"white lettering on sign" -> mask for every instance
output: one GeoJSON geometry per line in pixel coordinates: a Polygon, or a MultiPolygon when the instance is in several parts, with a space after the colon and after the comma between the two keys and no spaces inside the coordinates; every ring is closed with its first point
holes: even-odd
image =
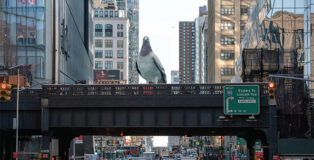
{"type": "Polygon", "coordinates": [[[238,103],[256,103],[256,100],[255,99],[249,100],[244,100],[240,99],[242,100],[238,100],[238,103]]]}

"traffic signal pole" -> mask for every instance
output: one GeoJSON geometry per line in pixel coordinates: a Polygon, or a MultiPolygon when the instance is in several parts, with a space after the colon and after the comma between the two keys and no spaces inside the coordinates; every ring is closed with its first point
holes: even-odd
{"type": "Polygon", "coordinates": [[[303,78],[288,76],[274,74],[270,74],[269,77],[280,78],[287,79],[291,79],[305,81],[314,82],[314,80],[303,78]]]}

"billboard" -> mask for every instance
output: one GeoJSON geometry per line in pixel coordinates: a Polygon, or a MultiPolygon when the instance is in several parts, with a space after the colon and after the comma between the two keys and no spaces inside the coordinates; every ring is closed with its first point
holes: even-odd
{"type": "Polygon", "coordinates": [[[94,84],[103,84],[109,81],[121,80],[120,79],[120,70],[94,70],[94,84]]]}

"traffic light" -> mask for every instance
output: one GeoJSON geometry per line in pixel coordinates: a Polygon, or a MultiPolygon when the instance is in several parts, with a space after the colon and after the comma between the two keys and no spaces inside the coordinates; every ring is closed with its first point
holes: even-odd
{"type": "Polygon", "coordinates": [[[9,84],[4,81],[2,81],[4,82],[0,84],[0,102],[6,102],[11,100],[11,93],[12,85],[9,84]]]}
{"type": "Polygon", "coordinates": [[[270,82],[268,85],[268,95],[269,105],[276,105],[275,89],[275,83],[274,82],[270,82]]]}

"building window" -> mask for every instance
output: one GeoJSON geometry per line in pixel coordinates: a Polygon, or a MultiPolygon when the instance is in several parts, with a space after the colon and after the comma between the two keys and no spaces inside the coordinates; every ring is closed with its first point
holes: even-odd
{"type": "Polygon", "coordinates": [[[234,75],[234,68],[221,68],[221,75],[227,75],[225,76],[234,75]]]}
{"type": "Polygon", "coordinates": [[[221,40],[221,44],[224,45],[233,45],[234,43],[234,38],[227,37],[223,37],[222,35],[221,40]]]}
{"type": "Polygon", "coordinates": [[[94,14],[95,17],[98,17],[98,11],[95,11],[94,14]]]}
{"type": "Polygon", "coordinates": [[[105,69],[112,69],[113,67],[113,62],[111,61],[105,61],[105,69]]]}
{"type": "Polygon", "coordinates": [[[117,69],[123,69],[124,67],[123,66],[123,62],[117,62],[117,69]]]}
{"type": "Polygon", "coordinates": [[[117,37],[123,37],[123,32],[117,32],[117,37]]]}
{"type": "Polygon", "coordinates": [[[110,17],[113,18],[113,11],[110,11],[110,17]]]}
{"type": "Polygon", "coordinates": [[[102,48],[103,46],[103,40],[97,40],[99,39],[95,40],[95,47],[98,48],[102,48]]]}
{"type": "Polygon", "coordinates": [[[113,40],[105,40],[105,48],[113,48],[113,40]]]}
{"type": "Polygon", "coordinates": [[[234,29],[234,23],[228,22],[222,22],[221,25],[221,30],[229,30],[234,29]]]}
{"type": "Polygon", "coordinates": [[[241,24],[240,29],[241,30],[245,30],[245,24],[241,24]]]}
{"type": "Polygon", "coordinates": [[[108,11],[105,11],[105,17],[108,17],[108,11]]]}
{"type": "Polygon", "coordinates": [[[96,50],[95,53],[95,58],[103,58],[103,52],[100,50],[96,50]]]}
{"type": "Polygon", "coordinates": [[[113,35],[113,28],[111,24],[106,24],[105,27],[105,36],[108,37],[112,37],[113,35]]]}
{"type": "Polygon", "coordinates": [[[103,17],[103,11],[100,11],[99,13],[99,17],[103,17]]]}
{"type": "Polygon", "coordinates": [[[115,17],[119,17],[118,11],[115,11],[115,17]]]}
{"type": "Polygon", "coordinates": [[[124,80],[124,77],[123,74],[124,76],[123,72],[120,72],[120,80],[124,80]]]}
{"type": "Polygon", "coordinates": [[[241,7],[241,14],[248,14],[248,7],[242,6],[241,7]]]}
{"type": "Polygon", "coordinates": [[[95,37],[102,37],[103,28],[101,24],[96,24],[95,27],[95,37]]]}
{"type": "Polygon", "coordinates": [[[117,58],[122,59],[124,57],[124,53],[123,50],[117,50],[117,58]]]}
{"type": "Polygon", "coordinates": [[[124,45],[123,42],[124,44],[123,40],[117,40],[117,48],[123,48],[124,45]]]}
{"type": "Polygon", "coordinates": [[[95,69],[103,69],[103,62],[101,61],[95,61],[95,69]]]}
{"type": "Polygon", "coordinates": [[[117,27],[118,30],[123,29],[123,24],[118,24],[117,27]]]}
{"type": "Polygon", "coordinates": [[[234,51],[222,50],[221,53],[221,60],[233,60],[234,58],[234,51]]]}
{"type": "Polygon", "coordinates": [[[113,58],[113,51],[111,50],[105,50],[105,58],[113,58]]]}
{"type": "Polygon", "coordinates": [[[221,14],[224,15],[234,15],[234,11],[235,13],[234,8],[221,8],[221,14]]]}

